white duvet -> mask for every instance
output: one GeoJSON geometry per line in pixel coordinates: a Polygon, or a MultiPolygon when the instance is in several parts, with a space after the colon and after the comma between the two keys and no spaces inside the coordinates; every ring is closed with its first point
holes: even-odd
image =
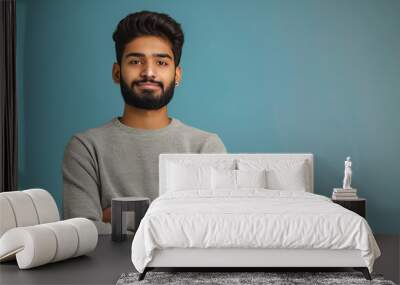
{"type": "Polygon", "coordinates": [[[177,248],[258,248],[345,249],[359,249],[370,273],[375,259],[380,256],[380,251],[372,234],[370,227],[364,218],[334,203],[329,199],[323,196],[306,192],[257,189],[242,189],[234,191],[222,191],[214,192],[208,191],[190,190],[167,193],[154,200],[142,221],[135,235],[132,245],[132,261],[136,269],[141,273],[152,258],[154,249],[177,248]]]}

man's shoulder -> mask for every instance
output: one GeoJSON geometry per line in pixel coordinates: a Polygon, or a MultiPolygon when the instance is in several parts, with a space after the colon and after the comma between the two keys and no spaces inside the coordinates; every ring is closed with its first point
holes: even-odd
{"type": "Polygon", "coordinates": [[[222,141],[219,136],[215,133],[211,132],[192,126],[187,125],[181,122],[181,124],[178,136],[185,143],[189,144],[192,152],[207,153],[227,153],[226,149],[222,141]]]}
{"type": "Polygon", "coordinates": [[[88,147],[89,146],[94,144],[94,143],[99,141],[102,137],[109,136],[110,131],[112,128],[114,119],[113,119],[108,122],[100,125],[96,127],[91,128],[81,131],[79,131],[75,133],[71,136],[68,144],[67,147],[72,145],[81,144],[88,147]]]}
{"type": "Polygon", "coordinates": [[[199,128],[189,125],[181,121],[176,119],[179,123],[179,133],[183,135],[188,136],[195,137],[199,139],[201,138],[206,139],[211,137],[216,136],[216,134],[199,128]]]}
{"type": "Polygon", "coordinates": [[[112,130],[113,124],[113,122],[114,118],[106,123],[104,123],[96,127],[90,128],[83,131],[78,132],[73,135],[75,136],[86,137],[88,138],[96,136],[103,135],[108,133],[111,128],[112,130]]]}
{"type": "MultiPolygon", "coordinates": [[[[104,146],[109,146],[117,141],[121,134],[125,135],[127,133],[121,131],[121,126],[116,122],[117,118],[113,118],[108,122],[96,127],[77,132],[71,136],[66,148],[75,152],[90,151],[95,149],[104,148],[104,146]]],[[[206,144],[222,144],[218,135],[215,133],[193,126],[187,124],[178,119],[174,118],[173,126],[172,124],[169,129],[170,136],[174,136],[174,141],[180,141],[185,143],[191,145],[193,149],[201,149],[206,144]]],[[[141,136],[138,136],[139,141],[141,136]]]]}

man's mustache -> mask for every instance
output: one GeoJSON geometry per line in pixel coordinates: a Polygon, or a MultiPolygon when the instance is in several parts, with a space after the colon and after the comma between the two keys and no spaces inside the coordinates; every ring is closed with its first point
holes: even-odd
{"type": "Polygon", "coordinates": [[[146,83],[156,84],[160,86],[162,89],[163,87],[163,86],[162,82],[160,82],[152,80],[144,79],[145,80],[141,80],[133,81],[132,86],[133,88],[133,85],[141,84],[146,83]]]}

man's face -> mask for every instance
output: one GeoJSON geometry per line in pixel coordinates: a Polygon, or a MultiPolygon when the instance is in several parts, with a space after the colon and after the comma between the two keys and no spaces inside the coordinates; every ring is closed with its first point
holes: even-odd
{"type": "Polygon", "coordinates": [[[135,39],[126,45],[122,56],[120,65],[114,63],[113,72],[113,77],[116,82],[120,84],[121,92],[123,96],[125,103],[137,108],[152,110],[157,110],[167,105],[173,97],[175,83],[180,80],[181,68],[175,68],[173,53],[169,41],[163,38],[155,36],[142,36],[135,39]]]}

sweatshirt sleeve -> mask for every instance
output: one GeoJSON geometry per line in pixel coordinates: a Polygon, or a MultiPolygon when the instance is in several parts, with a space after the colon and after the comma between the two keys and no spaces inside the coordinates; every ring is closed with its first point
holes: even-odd
{"type": "Polygon", "coordinates": [[[227,151],[222,141],[217,134],[211,134],[207,139],[201,149],[200,153],[227,153],[227,151]]]}
{"type": "Polygon", "coordinates": [[[102,222],[102,209],[100,201],[100,187],[97,172],[97,164],[87,145],[77,136],[73,136],[66,147],[62,164],[63,186],[63,199],[64,219],[68,219],[78,217],[88,218],[94,222],[98,230],[99,234],[111,234],[111,224],[102,222]]]}

